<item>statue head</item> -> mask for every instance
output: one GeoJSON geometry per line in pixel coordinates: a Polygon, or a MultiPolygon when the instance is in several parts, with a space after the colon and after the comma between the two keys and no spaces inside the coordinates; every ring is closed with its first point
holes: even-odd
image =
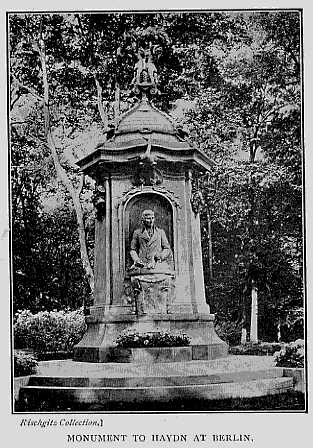
{"type": "Polygon", "coordinates": [[[143,223],[145,227],[150,228],[154,225],[155,218],[154,211],[150,210],[144,210],[142,214],[142,223],[143,223]]]}

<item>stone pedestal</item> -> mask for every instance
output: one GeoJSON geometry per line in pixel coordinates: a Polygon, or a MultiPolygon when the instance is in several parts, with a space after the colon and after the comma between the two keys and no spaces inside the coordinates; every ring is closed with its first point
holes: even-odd
{"type": "Polygon", "coordinates": [[[95,283],[94,302],[87,320],[88,329],[82,340],[75,348],[75,360],[105,362],[110,360],[115,341],[122,331],[134,329],[141,331],[182,330],[190,337],[194,359],[210,359],[227,355],[227,345],[219,339],[214,330],[214,318],[205,299],[201,246],[200,221],[192,179],[210,168],[210,161],[205,155],[190,145],[178,132],[169,117],[157,110],[147,100],[143,100],[123,116],[113,136],[89,155],[79,162],[81,169],[96,180],[95,203],[97,210],[95,234],[95,283]],[[164,276],[164,282],[145,281],[144,272],[137,273],[142,285],[139,293],[134,286],[134,275],[130,268],[132,262],[129,255],[131,238],[136,227],[140,226],[140,216],[144,209],[152,209],[155,214],[155,225],[164,230],[169,241],[173,257],[173,273],[164,276]]]}
{"type": "MultiPolygon", "coordinates": [[[[192,316],[188,314],[162,315],[152,315],[139,317],[131,315],[117,318],[111,317],[102,317],[105,313],[99,312],[98,317],[94,317],[90,316],[87,320],[89,330],[81,342],[75,348],[75,359],[82,361],[95,362],[126,362],[123,353],[119,358],[114,341],[124,330],[135,330],[141,332],[149,332],[166,330],[173,331],[182,331],[188,335],[191,339],[191,346],[186,348],[191,350],[190,360],[208,360],[226,356],[228,349],[227,344],[221,341],[216,334],[213,325],[214,315],[192,316]]],[[[168,360],[174,361],[174,358],[168,360]]]]}

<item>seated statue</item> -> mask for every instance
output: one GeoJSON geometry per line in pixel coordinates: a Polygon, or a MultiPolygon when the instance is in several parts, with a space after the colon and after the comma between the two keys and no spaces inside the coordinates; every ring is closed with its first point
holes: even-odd
{"type": "Polygon", "coordinates": [[[131,247],[130,254],[133,261],[133,264],[130,269],[144,269],[151,270],[151,274],[155,270],[160,271],[168,270],[173,271],[173,261],[171,248],[164,230],[159,228],[154,225],[155,218],[153,210],[145,210],[142,214],[142,226],[134,231],[131,243],[131,247]]]}
{"type": "Polygon", "coordinates": [[[142,226],[134,231],[131,243],[131,247],[130,254],[133,261],[130,271],[131,281],[135,297],[137,314],[168,313],[172,302],[173,302],[175,285],[174,280],[173,258],[171,248],[164,230],[159,228],[154,225],[155,218],[153,210],[145,210],[142,214],[142,226]]]}

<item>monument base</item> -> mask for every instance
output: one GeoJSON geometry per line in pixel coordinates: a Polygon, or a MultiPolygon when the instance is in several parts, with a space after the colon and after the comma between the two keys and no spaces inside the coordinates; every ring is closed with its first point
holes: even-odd
{"type": "Polygon", "coordinates": [[[214,328],[214,315],[210,314],[199,315],[171,314],[157,314],[147,316],[105,316],[101,318],[93,316],[88,316],[86,320],[88,328],[82,340],[74,348],[74,360],[88,362],[136,362],[137,356],[143,356],[142,362],[160,362],[160,358],[164,358],[166,362],[181,361],[182,352],[187,360],[209,360],[227,356],[228,348],[227,344],[218,337],[214,328]],[[181,347],[181,350],[169,350],[165,347],[149,353],[145,352],[146,356],[136,354],[123,351],[118,349],[115,343],[116,338],[123,332],[128,330],[141,332],[172,331],[182,331],[190,337],[191,342],[189,347],[181,347]],[[159,353],[154,356],[153,353],[159,353]],[[176,355],[179,351],[180,355],[176,355]]]}
{"type": "MultiPolygon", "coordinates": [[[[294,389],[304,391],[303,369],[286,369],[274,367],[273,356],[235,356],[231,355],[225,358],[207,361],[136,363],[90,363],[61,360],[40,362],[37,374],[27,378],[16,393],[16,403],[15,412],[128,412],[133,411],[140,412],[197,412],[201,411],[210,412],[217,410],[224,412],[228,410],[234,412],[234,399],[237,399],[238,410],[255,411],[255,401],[250,401],[250,397],[259,397],[283,393],[292,394],[294,389]]],[[[261,410],[274,409],[272,399],[262,400],[263,406],[261,410]]],[[[299,402],[295,401],[295,411],[299,412],[299,402]]],[[[286,405],[290,409],[290,400],[286,405]]],[[[282,412],[280,399],[279,404],[282,412]]]]}

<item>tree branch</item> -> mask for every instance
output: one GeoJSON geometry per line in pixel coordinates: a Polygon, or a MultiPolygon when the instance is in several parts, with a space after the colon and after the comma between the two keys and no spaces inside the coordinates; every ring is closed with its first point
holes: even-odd
{"type": "Polygon", "coordinates": [[[292,48],[292,40],[290,39],[290,35],[284,23],[283,26],[286,42],[287,42],[285,48],[289,53],[295,64],[297,69],[297,72],[300,72],[300,62],[299,60],[294,53],[293,49],[292,48]]]}
{"type": "Polygon", "coordinates": [[[102,91],[102,87],[96,75],[97,74],[93,74],[96,85],[97,91],[97,100],[98,110],[106,131],[107,131],[108,127],[108,115],[107,110],[105,110],[103,106],[102,91]]]}
{"type": "Polygon", "coordinates": [[[14,93],[13,91],[11,95],[10,110],[12,111],[14,106],[21,97],[22,95],[22,93],[20,93],[20,89],[17,89],[14,93]],[[15,94],[15,96],[13,99],[13,94],[15,94]]]}
{"type": "Polygon", "coordinates": [[[13,78],[15,83],[22,89],[25,89],[29,93],[35,97],[38,101],[42,102],[43,100],[43,98],[39,95],[38,95],[36,91],[31,88],[28,87],[21,83],[15,76],[16,75],[12,75],[13,78]]]}
{"type": "Polygon", "coordinates": [[[117,126],[119,122],[120,108],[120,86],[118,81],[116,81],[115,88],[115,95],[114,114],[114,118],[115,126],[117,126]]]}
{"type": "Polygon", "coordinates": [[[12,121],[9,123],[13,126],[19,125],[27,123],[26,119],[25,121],[12,121]]]}

